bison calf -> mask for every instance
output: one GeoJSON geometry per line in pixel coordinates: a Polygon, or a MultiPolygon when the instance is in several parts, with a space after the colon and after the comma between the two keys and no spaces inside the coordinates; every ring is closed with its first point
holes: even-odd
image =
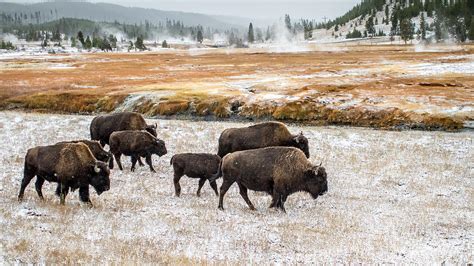
{"type": "Polygon", "coordinates": [[[73,191],[78,188],[81,201],[91,204],[89,196],[89,185],[93,186],[99,195],[105,191],[110,190],[110,178],[109,180],[110,171],[106,163],[98,161],[92,154],[89,148],[83,143],[64,143],[48,146],[42,146],[29,149],[25,158],[24,169],[24,174],[18,198],[21,202],[25,189],[35,175],[37,176],[36,183],[36,190],[39,197],[43,200],[42,187],[45,180],[52,182],[56,182],[60,184],[60,198],[61,204],[65,204],[65,199],[70,187],[73,191]]]}
{"type": "MultiPolygon", "coordinates": [[[[323,194],[327,191],[327,176],[324,168],[320,166],[313,166],[307,159],[304,153],[299,149],[292,147],[270,147],[266,148],[235,152],[227,155],[223,158],[219,172],[223,175],[223,183],[220,189],[219,208],[223,210],[223,199],[225,194],[233,183],[237,182],[240,190],[240,194],[252,210],[256,210],[248,197],[247,190],[262,191],[266,192],[272,196],[271,208],[275,207],[285,211],[284,204],[288,196],[299,191],[305,191],[310,193],[314,199],[323,194]]],[[[212,181],[219,176],[217,175],[209,180],[212,181]]]]}
{"type": "MultiPolygon", "coordinates": [[[[218,171],[221,159],[218,155],[201,153],[184,153],[180,154],[177,154],[172,157],[170,163],[173,167],[174,173],[174,178],[175,194],[179,197],[181,192],[181,188],[179,182],[180,178],[185,175],[191,178],[199,178],[199,184],[197,192],[197,196],[200,197],[200,193],[201,189],[206,181],[207,180],[212,177],[215,176],[218,171]]],[[[210,185],[218,196],[217,185],[215,180],[209,182],[210,185]]]]}
{"type": "Polygon", "coordinates": [[[156,172],[152,164],[152,154],[155,154],[161,157],[167,153],[165,142],[155,137],[146,131],[127,130],[125,131],[118,131],[111,134],[109,142],[111,152],[114,156],[120,170],[124,170],[121,163],[121,155],[131,156],[132,162],[131,172],[135,171],[135,165],[140,157],[146,157],[146,162],[149,166],[152,172],[156,172]]]}

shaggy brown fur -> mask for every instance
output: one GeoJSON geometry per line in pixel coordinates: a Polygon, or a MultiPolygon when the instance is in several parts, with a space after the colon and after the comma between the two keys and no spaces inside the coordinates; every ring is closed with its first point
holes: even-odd
{"type": "Polygon", "coordinates": [[[74,141],[70,141],[60,142],[56,144],[78,143],[82,143],[88,146],[88,147],[96,159],[103,162],[108,163],[109,161],[112,157],[111,153],[104,150],[102,145],[98,141],[90,140],[76,140],[74,141]]]}
{"type": "Polygon", "coordinates": [[[161,157],[167,153],[165,142],[155,137],[146,131],[126,130],[128,131],[118,131],[111,134],[110,139],[110,151],[114,156],[120,170],[123,170],[120,158],[122,154],[132,157],[132,164],[131,171],[135,171],[135,165],[140,157],[146,157],[146,162],[149,166],[151,171],[156,172],[152,165],[152,154],[156,154],[161,157]]]}
{"type": "Polygon", "coordinates": [[[120,112],[106,115],[98,116],[93,119],[91,123],[90,128],[91,139],[100,141],[101,145],[109,144],[109,139],[111,134],[116,131],[131,130],[146,130],[151,134],[156,137],[157,136],[156,129],[156,125],[147,125],[145,120],[141,114],[132,112],[120,112]]]}
{"type": "Polygon", "coordinates": [[[310,157],[308,142],[307,138],[301,133],[297,135],[292,135],[284,124],[279,122],[267,122],[243,128],[230,128],[223,131],[219,139],[218,155],[222,158],[229,153],[238,151],[261,148],[273,146],[289,146],[301,149],[305,154],[308,159],[310,157]]]}
{"type": "Polygon", "coordinates": [[[79,192],[81,201],[91,204],[89,196],[89,185],[93,186],[99,195],[103,192],[110,189],[110,178],[109,180],[110,171],[107,165],[103,162],[97,161],[87,146],[82,143],[70,143],[66,144],[59,144],[48,146],[42,146],[29,149],[25,158],[24,176],[22,182],[18,198],[21,202],[25,189],[33,177],[37,175],[36,186],[36,190],[40,198],[43,199],[42,186],[45,180],[52,182],[58,182],[61,187],[60,194],[61,200],[61,204],[65,204],[65,198],[70,188],[73,190],[79,188],[79,192]]]}
{"type": "Polygon", "coordinates": [[[223,209],[223,197],[233,183],[237,182],[241,195],[251,209],[255,209],[248,197],[247,193],[247,189],[266,192],[272,196],[272,202],[270,207],[278,207],[284,211],[284,204],[288,195],[300,191],[305,191],[310,193],[314,199],[323,194],[327,191],[327,176],[324,168],[319,166],[313,166],[307,159],[302,151],[296,148],[290,147],[269,147],[258,149],[235,152],[227,155],[222,159],[221,168],[223,179],[223,183],[220,189],[219,209],[223,209]]]}
{"type": "MultiPolygon", "coordinates": [[[[184,153],[180,154],[177,154],[172,157],[169,164],[173,165],[174,173],[174,178],[175,194],[179,197],[181,192],[181,188],[179,182],[180,178],[185,175],[191,178],[199,178],[199,184],[197,192],[197,196],[200,197],[201,188],[204,184],[206,180],[214,176],[218,171],[221,160],[219,156],[214,154],[198,153],[184,153]]],[[[209,182],[210,185],[218,196],[217,185],[215,180],[209,182]]]]}

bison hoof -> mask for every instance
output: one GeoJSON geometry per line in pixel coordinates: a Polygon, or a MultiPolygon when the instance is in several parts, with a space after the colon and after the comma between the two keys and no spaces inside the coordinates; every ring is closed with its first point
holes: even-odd
{"type": "Polygon", "coordinates": [[[23,198],[22,196],[18,196],[18,202],[22,202],[23,198]]]}
{"type": "Polygon", "coordinates": [[[135,168],[131,168],[131,172],[134,172],[135,170],[135,168]]]}
{"type": "Polygon", "coordinates": [[[154,170],[151,170],[151,172],[156,173],[156,170],[152,169],[154,170]]]}
{"type": "Polygon", "coordinates": [[[224,210],[223,206],[218,206],[218,209],[222,211],[224,211],[224,210]]]}

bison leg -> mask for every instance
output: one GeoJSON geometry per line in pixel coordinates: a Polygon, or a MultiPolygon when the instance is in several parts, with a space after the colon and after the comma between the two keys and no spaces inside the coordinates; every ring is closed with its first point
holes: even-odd
{"type": "Polygon", "coordinates": [[[111,156],[109,160],[109,168],[112,169],[114,168],[114,158],[111,156]]]}
{"type": "Polygon", "coordinates": [[[88,185],[86,186],[81,186],[79,189],[80,200],[92,206],[92,204],[89,195],[89,187],[88,185]]]}
{"type": "Polygon", "coordinates": [[[150,167],[150,171],[156,173],[155,169],[153,167],[152,163],[152,159],[151,155],[147,155],[146,158],[146,162],[149,166],[150,167]]]}
{"type": "Polygon", "coordinates": [[[223,205],[223,200],[224,196],[228,190],[234,182],[234,180],[231,181],[224,178],[224,180],[222,184],[220,189],[219,202],[218,209],[223,210],[224,210],[223,205]]]}
{"type": "Polygon", "coordinates": [[[114,156],[118,166],[121,171],[123,171],[123,168],[121,162],[121,155],[123,154],[119,153],[115,153],[114,156]]]}
{"type": "Polygon", "coordinates": [[[206,181],[206,179],[204,178],[200,178],[199,180],[199,184],[197,192],[197,196],[200,197],[201,195],[201,190],[206,181]]]}
{"type": "Polygon", "coordinates": [[[219,195],[217,188],[217,184],[216,181],[210,181],[209,183],[211,187],[214,191],[216,195],[216,196],[220,196],[219,195]]]}
{"type": "Polygon", "coordinates": [[[247,187],[243,186],[242,184],[238,183],[239,188],[240,192],[240,194],[245,201],[248,205],[251,210],[256,210],[254,206],[248,197],[247,191],[248,191],[247,187]]]}
{"type": "Polygon", "coordinates": [[[99,141],[102,147],[104,148],[107,143],[105,141],[101,140],[99,141]]]}
{"type": "Polygon", "coordinates": [[[24,193],[25,190],[28,185],[32,179],[36,174],[36,173],[35,169],[33,169],[26,164],[25,165],[24,172],[24,176],[22,180],[20,189],[18,197],[19,202],[20,201],[23,199],[24,193]]]}
{"type": "Polygon", "coordinates": [[[179,183],[180,178],[184,175],[180,174],[182,175],[175,173],[174,176],[173,180],[175,188],[175,194],[178,198],[180,195],[181,191],[181,187],[179,183]]]}
{"type": "Polygon", "coordinates": [[[35,187],[38,195],[41,200],[45,200],[44,199],[42,192],[42,187],[45,181],[46,180],[42,177],[38,176],[37,177],[35,184],[35,187]]]}
{"type": "Polygon", "coordinates": [[[270,206],[268,207],[271,208],[276,208],[280,206],[281,195],[278,191],[277,192],[274,188],[272,196],[272,201],[270,206]]]}
{"type": "Polygon", "coordinates": [[[284,207],[285,201],[286,203],[287,196],[286,194],[282,194],[280,198],[279,207],[285,214],[286,212],[286,211],[284,207]]]}
{"type": "Polygon", "coordinates": [[[142,163],[141,157],[138,157],[138,160],[139,166],[144,166],[143,161],[142,163]]]}
{"type": "Polygon", "coordinates": [[[60,201],[61,206],[62,205],[65,205],[65,198],[67,194],[67,192],[69,188],[65,184],[61,183],[60,201]]]}
{"type": "MultiPolygon", "coordinates": [[[[55,193],[56,195],[60,197],[61,193],[61,185],[62,184],[58,183],[55,193]]],[[[66,197],[69,191],[69,187],[66,186],[63,192],[66,195],[66,197]]]]}
{"type": "Polygon", "coordinates": [[[131,160],[132,164],[131,171],[134,172],[136,168],[135,166],[136,166],[137,161],[137,157],[135,156],[131,156],[131,160]]]}

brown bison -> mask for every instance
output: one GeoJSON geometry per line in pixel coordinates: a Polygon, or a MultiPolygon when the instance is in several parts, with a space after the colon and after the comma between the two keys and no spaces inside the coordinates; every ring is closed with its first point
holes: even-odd
{"type": "MultiPolygon", "coordinates": [[[[218,171],[221,159],[218,155],[213,154],[199,153],[183,153],[181,154],[176,154],[171,158],[170,163],[173,167],[174,171],[174,178],[175,194],[179,197],[181,192],[181,188],[179,182],[180,178],[185,175],[191,178],[199,178],[199,184],[197,192],[197,196],[200,197],[201,189],[206,181],[207,180],[215,175],[218,171]]],[[[210,181],[209,183],[212,188],[218,196],[217,185],[215,181],[210,181]]]]}
{"type": "Polygon", "coordinates": [[[102,145],[97,141],[85,140],[76,140],[74,141],[66,141],[57,143],[57,144],[78,143],[82,143],[86,145],[90,150],[96,159],[103,162],[108,163],[109,163],[112,158],[112,157],[111,153],[104,150],[102,145]]]}
{"type": "Polygon", "coordinates": [[[310,158],[308,140],[302,133],[296,135],[292,135],[284,124],[279,122],[266,122],[263,123],[243,128],[230,128],[223,131],[219,138],[218,155],[222,158],[229,153],[245,150],[261,148],[273,146],[285,146],[296,147],[303,151],[307,158],[310,158]]]}
{"type": "Polygon", "coordinates": [[[101,145],[104,146],[109,143],[109,139],[111,134],[116,131],[133,130],[146,130],[151,134],[156,137],[157,135],[156,131],[157,125],[147,125],[145,120],[141,114],[132,112],[121,112],[111,114],[98,116],[93,119],[91,123],[90,128],[91,139],[100,141],[101,145]]]}
{"type": "Polygon", "coordinates": [[[89,185],[93,186],[99,195],[105,191],[110,190],[110,178],[109,180],[110,171],[106,163],[96,160],[88,147],[82,143],[70,143],[68,144],[59,144],[48,146],[42,146],[29,149],[25,158],[24,169],[24,175],[18,197],[20,201],[23,199],[25,189],[33,177],[37,177],[35,185],[38,196],[43,200],[42,187],[45,180],[59,183],[61,187],[60,192],[60,200],[61,204],[65,204],[65,198],[68,193],[70,187],[73,191],[79,188],[80,200],[92,205],[89,196],[89,185]]]}
{"type": "Polygon", "coordinates": [[[135,171],[135,166],[140,157],[144,157],[152,172],[156,172],[152,165],[152,154],[156,154],[161,157],[167,153],[165,142],[157,138],[146,131],[127,130],[125,131],[119,131],[115,132],[110,135],[110,151],[114,156],[120,170],[124,170],[121,163],[121,155],[131,156],[132,164],[131,171],[135,171]]]}
{"type": "MultiPolygon", "coordinates": [[[[307,159],[302,151],[293,147],[269,147],[258,149],[236,152],[226,155],[222,160],[219,172],[223,175],[223,182],[220,190],[219,209],[223,209],[223,199],[226,192],[234,182],[237,182],[241,195],[251,209],[255,211],[255,208],[249,199],[247,193],[247,189],[266,192],[272,196],[272,201],[270,208],[279,208],[285,212],[284,204],[288,196],[295,192],[302,191],[309,192],[314,199],[323,194],[328,190],[327,183],[327,177],[325,169],[320,166],[313,166],[307,159]]],[[[209,180],[214,181],[218,175],[209,180]]]]}
{"type": "MultiPolygon", "coordinates": [[[[66,141],[57,143],[57,144],[78,143],[82,143],[86,145],[90,150],[95,158],[100,161],[107,163],[109,163],[109,168],[113,168],[113,158],[111,153],[104,150],[102,146],[98,141],[84,140],[77,140],[73,141],[66,141]]],[[[56,190],[56,195],[60,196],[61,187],[62,186],[58,183],[56,190]]]]}

